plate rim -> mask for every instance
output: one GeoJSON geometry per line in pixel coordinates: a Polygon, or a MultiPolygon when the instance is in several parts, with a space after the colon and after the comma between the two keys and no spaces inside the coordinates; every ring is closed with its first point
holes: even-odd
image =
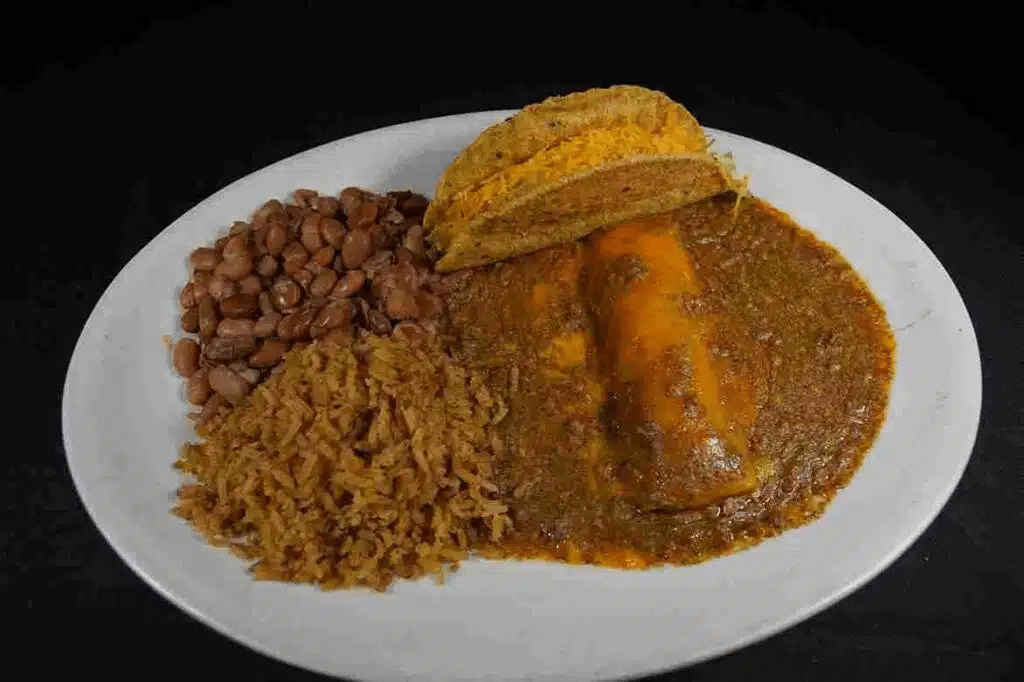
{"type": "MultiPolygon", "coordinates": [[[[112,539],[110,530],[102,523],[94,505],[83,491],[83,470],[76,466],[68,425],[74,418],[69,409],[69,399],[76,362],[92,328],[97,324],[105,302],[112,296],[120,278],[137,261],[169,239],[177,226],[205,205],[233,191],[235,187],[257,175],[278,171],[304,157],[320,154],[335,146],[402,130],[407,131],[417,127],[432,128],[448,121],[478,119],[485,124],[516,113],[514,109],[468,112],[414,120],[363,131],[308,148],[266,165],[235,179],[193,205],[157,233],[122,266],[95,302],[77,338],[68,363],[61,393],[61,430],[66,464],[76,492],[92,523],[117,556],[144,582],[172,605],[219,634],[260,654],[299,668],[337,677],[338,672],[289,657],[253,637],[230,628],[196,606],[184,595],[178,594],[138,564],[132,552],[112,539]]],[[[812,161],[778,146],[725,130],[704,126],[706,133],[715,140],[727,137],[757,144],[814,169],[818,173],[840,182],[895,218],[933,261],[955,295],[954,300],[966,323],[963,340],[975,386],[964,386],[964,394],[976,398],[969,417],[970,429],[964,433],[970,446],[959,459],[955,473],[951,468],[943,489],[926,513],[920,515],[912,533],[893,546],[883,558],[876,560],[872,568],[855,579],[786,617],[773,620],[731,639],[729,644],[711,648],[677,663],[660,661],[640,672],[619,675],[614,679],[630,679],[688,667],[727,655],[785,631],[838,603],[885,571],[921,537],[947,505],[960,483],[976,448],[983,400],[983,376],[976,327],[959,288],[946,268],[927,244],[898,214],[853,183],[812,161]]]]}

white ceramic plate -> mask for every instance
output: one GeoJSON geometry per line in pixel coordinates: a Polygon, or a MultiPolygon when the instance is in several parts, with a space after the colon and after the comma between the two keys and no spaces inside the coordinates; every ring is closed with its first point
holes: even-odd
{"type": "Polygon", "coordinates": [[[86,507],[115,550],[146,581],[175,604],[221,632],[266,654],[324,673],[366,680],[522,680],[604,679],[640,675],[712,657],[770,635],[821,610],[855,589],[891,563],[930,523],[954,489],[970,455],[980,414],[981,380],[978,350],[968,313],[947,273],[921,240],[890,211],[837,176],[777,148],[728,133],[711,131],[721,151],[732,151],[741,171],[752,173],[752,190],[837,247],[864,277],[885,306],[899,343],[889,414],[879,438],[855,478],[819,521],[743,552],[700,565],[635,572],[541,563],[469,561],[444,588],[428,580],[401,584],[385,595],[360,591],[324,593],[308,587],[253,582],[235,557],[202,544],[187,525],[168,513],[179,478],[171,467],[181,442],[190,436],[179,380],[173,374],[162,336],[177,336],[177,293],[187,276],[186,255],[267,200],[303,186],[333,193],[350,184],[384,190],[410,188],[429,195],[444,168],[484,127],[513,113],[502,111],[470,114],[416,122],[361,134],[299,154],[231,184],[174,222],[133,258],[105,292],[84,327],[70,363],[63,398],[64,441],[71,473],[86,507]]]}

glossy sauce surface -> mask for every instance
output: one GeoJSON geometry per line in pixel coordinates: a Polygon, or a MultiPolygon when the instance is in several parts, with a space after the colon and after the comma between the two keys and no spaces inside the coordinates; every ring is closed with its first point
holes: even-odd
{"type": "Polygon", "coordinates": [[[752,544],[820,516],[837,491],[848,483],[883,423],[893,368],[894,341],[882,308],[843,257],[759,199],[743,199],[734,218],[734,197],[721,197],[669,214],[609,228],[583,240],[472,271],[447,295],[456,352],[488,374],[493,386],[505,393],[510,411],[500,427],[504,451],[496,465],[497,481],[516,526],[499,547],[480,547],[488,555],[534,557],[632,567],[661,563],[693,563],[752,544]]]}

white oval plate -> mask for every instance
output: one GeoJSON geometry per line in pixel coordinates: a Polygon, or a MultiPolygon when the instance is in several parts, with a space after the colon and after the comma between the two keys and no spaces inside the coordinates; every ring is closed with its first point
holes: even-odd
{"type": "Polygon", "coordinates": [[[383,190],[411,188],[429,195],[446,165],[485,127],[513,113],[504,111],[468,114],[409,123],[357,135],[293,156],[231,184],[183,215],[137,254],[107,289],[85,325],[70,362],[62,401],[64,443],[72,476],[87,509],[112,546],[141,577],[172,602],[224,634],[269,655],[319,672],[367,680],[530,680],[602,679],[640,675],[709,658],[768,636],[827,607],[883,570],[926,528],[951,494],[970,456],[979,418],[981,391],[980,360],[971,321],[952,281],[925,244],[889,210],[842,179],[788,152],[736,135],[711,130],[719,150],[733,152],[740,171],[752,173],[752,190],[837,247],[866,280],[885,307],[899,343],[889,414],[880,436],[857,475],[820,520],[746,551],[700,565],[631,572],[543,563],[470,561],[442,588],[428,580],[398,585],[388,594],[351,591],[324,593],[309,587],[253,582],[233,555],[204,545],[186,524],[168,513],[180,478],[172,468],[180,443],[190,436],[179,379],[172,372],[162,336],[177,336],[177,296],[187,276],[186,255],[268,200],[302,186],[333,193],[350,184],[383,190]]]}

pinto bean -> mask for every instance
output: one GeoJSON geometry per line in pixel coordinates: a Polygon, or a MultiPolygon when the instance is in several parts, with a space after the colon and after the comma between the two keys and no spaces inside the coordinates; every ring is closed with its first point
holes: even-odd
{"type": "Polygon", "coordinates": [[[208,379],[209,367],[202,367],[192,374],[185,382],[185,391],[188,402],[194,405],[203,405],[209,398],[211,391],[208,379]]]}
{"type": "Polygon", "coordinates": [[[361,289],[366,280],[366,273],[359,268],[354,270],[348,270],[338,281],[330,293],[331,298],[343,298],[351,296],[361,289]]]}
{"type": "Polygon", "coordinates": [[[353,212],[348,215],[348,225],[350,229],[354,229],[367,228],[375,222],[378,216],[379,208],[375,202],[368,201],[364,201],[354,208],[353,212]]]}
{"type": "Polygon", "coordinates": [[[295,335],[295,324],[298,314],[299,313],[289,313],[281,318],[277,327],[277,336],[283,340],[290,341],[294,339],[295,335]]]}
{"type": "Polygon", "coordinates": [[[221,275],[231,280],[237,281],[243,279],[252,271],[253,263],[251,258],[248,254],[244,254],[230,258],[226,258],[220,262],[214,270],[214,275],[221,275]]]}
{"type": "Polygon", "coordinates": [[[272,214],[282,212],[284,208],[281,202],[276,199],[271,199],[261,206],[253,215],[253,224],[258,227],[260,223],[266,223],[268,219],[272,214]]]}
{"type": "Polygon", "coordinates": [[[271,300],[270,293],[267,291],[261,291],[257,298],[259,311],[262,315],[266,315],[275,312],[276,310],[271,300]]]}
{"type": "Polygon", "coordinates": [[[403,246],[407,249],[418,259],[424,258],[426,254],[426,249],[424,239],[424,228],[420,224],[415,224],[408,229],[403,240],[403,246]]]}
{"type": "Polygon", "coordinates": [[[347,218],[351,218],[356,208],[360,205],[364,198],[365,192],[359,188],[353,187],[343,189],[339,196],[339,202],[342,210],[347,218]]]}
{"type": "Polygon", "coordinates": [[[238,281],[237,285],[239,293],[257,295],[261,292],[262,284],[258,276],[254,274],[251,274],[238,281]]]}
{"type": "Polygon", "coordinates": [[[229,238],[225,244],[223,249],[222,256],[224,260],[228,260],[241,259],[250,256],[246,237],[241,234],[239,234],[229,238]]]}
{"type": "Polygon", "coordinates": [[[212,248],[204,247],[199,247],[190,254],[189,261],[195,271],[212,271],[219,263],[221,259],[216,250],[212,248]]]}
{"type": "Polygon", "coordinates": [[[277,259],[273,256],[268,254],[262,257],[256,267],[257,274],[262,277],[272,277],[277,273],[278,267],[277,259]]]}
{"type": "Polygon", "coordinates": [[[268,226],[265,240],[266,244],[267,253],[272,256],[277,256],[281,253],[287,242],[287,230],[284,224],[272,224],[268,226]]]}
{"type": "Polygon", "coordinates": [[[342,256],[342,260],[346,268],[351,269],[360,267],[373,253],[373,247],[372,238],[369,232],[365,229],[352,229],[344,238],[341,252],[342,256]]]}
{"type": "Polygon", "coordinates": [[[422,218],[429,204],[429,200],[421,195],[413,194],[398,205],[403,214],[410,218],[422,218]]]}
{"type": "Polygon", "coordinates": [[[295,204],[301,207],[309,207],[313,205],[318,196],[318,191],[303,188],[294,190],[293,197],[295,204]]]}
{"type": "Polygon", "coordinates": [[[198,331],[201,342],[208,342],[215,336],[219,318],[213,298],[206,294],[199,302],[198,309],[198,331]]]}
{"type": "Polygon", "coordinates": [[[371,332],[380,335],[386,335],[390,333],[391,329],[391,324],[386,315],[379,310],[375,309],[370,309],[367,314],[367,324],[371,332]]]}
{"type": "Polygon", "coordinates": [[[256,345],[254,338],[250,336],[228,336],[224,337],[218,336],[208,342],[202,350],[207,359],[217,362],[229,362],[245,357],[255,349],[256,345]]]}
{"type": "Polygon", "coordinates": [[[185,310],[192,308],[196,305],[196,300],[194,283],[190,281],[182,288],[179,297],[179,302],[182,309],[185,310]]]}
{"type": "Polygon", "coordinates": [[[317,338],[329,331],[349,324],[354,316],[354,306],[350,301],[344,300],[325,305],[318,313],[311,323],[311,338],[317,338]]]}
{"type": "Polygon", "coordinates": [[[348,345],[352,342],[353,338],[352,332],[350,326],[345,326],[327,331],[320,339],[320,341],[325,342],[336,343],[340,345],[348,345]]]}
{"type": "Polygon", "coordinates": [[[305,266],[309,259],[309,252],[305,249],[301,243],[293,241],[288,243],[284,248],[281,255],[283,270],[290,275],[305,266]]]}
{"type": "Polygon", "coordinates": [[[335,249],[329,245],[325,245],[315,252],[307,265],[310,269],[316,270],[318,268],[329,268],[335,256],[335,249]]]}
{"type": "Polygon", "coordinates": [[[254,324],[253,320],[241,318],[225,318],[218,323],[217,334],[220,337],[249,337],[254,336],[254,324]]]}
{"type": "Polygon", "coordinates": [[[266,338],[274,335],[281,318],[281,314],[277,312],[273,312],[262,315],[254,324],[252,332],[253,336],[260,338],[266,338]]]}
{"type": "Polygon", "coordinates": [[[203,405],[201,411],[192,416],[195,418],[197,426],[203,426],[209,423],[222,407],[225,407],[228,403],[220,394],[213,393],[203,405]]]}
{"type": "Polygon", "coordinates": [[[278,363],[290,347],[288,342],[279,338],[270,338],[265,340],[260,348],[249,356],[248,362],[252,367],[261,368],[272,367],[278,363]]]}
{"type": "Polygon", "coordinates": [[[208,378],[210,386],[216,393],[229,402],[237,403],[249,393],[252,387],[243,377],[231,369],[223,365],[216,365],[209,370],[208,378]]]}
{"type": "Polygon", "coordinates": [[[193,338],[183,337],[176,344],[173,351],[173,363],[176,369],[181,376],[187,378],[196,372],[199,367],[200,349],[200,345],[193,338]]]}
{"type": "Polygon", "coordinates": [[[184,332],[189,333],[197,333],[199,330],[199,323],[198,308],[193,307],[184,311],[181,316],[181,327],[184,332]]]}
{"type": "Polygon", "coordinates": [[[310,333],[313,321],[317,311],[311,309],[307,309],[297,313],[294,323],[293,332],[294,339],[298,341],[308,341],[311,337],[310,333]]]}
{"type": "Polygon", "coordinates": [[[233,281],[222,275],[215,275],[210,281],[208,287],[208,291],[211,297],[218,302],[235,295],[238,291],[238,287],[233,281]]]}
{"type": "Polygon", "coordinates": [[[239,293],[220,302],[220,311],[223,316],[228,317],[235,317],[252,318],[259,312],[259,303],[258,296],[254,294],[239,293]]]}
{"type": "Polygon", "coordinates": [[[307,269],[301,269],[293,275],[293,279],[302,289],[304,291],[308,292],[311,284],[315,276],[307,269]]]}
{"type": "Polygon", "coordinates": [[[313,296],[326,296],[333,289],[338,278],[337,273],[332,270],[324,270],[313,279],[309,286],[309,293],[313,296]]]}
{"type": "Polygon", "coordinates": [[[385,299],[384,306],[386,314],[394,320],[405,320],[418,318],[420,314],[415,292],[407,289],[398,288],[391,290],[385,299]]]}
{"type": "Polygon", "coordinates": [[[323,241],[321,237],[320,227],[321,217],[317,214],[310,214],[305,217],[300,226],[300,240],[303,247],[310,253],[314,253],[322,247],[323,241]]]}
{"type": "Polygon", "coordinates": [[[333,218],[323,218],[320,223],[321,236],[326,243],[336,249],[340,249],[343,245],[343,241],[346,231],[344,227],[340,221],[333,218]]]}
{"type": "Polygon", "coordinates": [[[208,290],[209,284],[213,276],[212,272],[200,271],[195,273],[192,278],[193,292],[193,296],[197,302],[203,296],[209,293],[208,290]]]}

